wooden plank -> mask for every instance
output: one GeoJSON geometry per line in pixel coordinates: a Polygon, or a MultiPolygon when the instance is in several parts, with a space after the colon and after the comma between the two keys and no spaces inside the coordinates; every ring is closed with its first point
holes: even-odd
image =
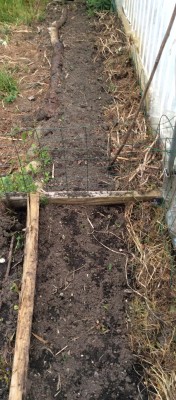
{"type": "Polygon", "coordinates": [[[24,256],[23,272],[22,281],[22,286],[20,296],[18,317],[17,326],[15,346],[11,381],[9,397],[9,400],[20,400],[24,399],[26,392],[27,375],[29,358],[29,351],[32,321],[34,302],[35,285],[37,264],[38,246],[38,234],[39,212],[39,194],[30,194],[27,200],[27,214],[26,237],[24,256]]]}
{"type": "MultiPolygon", "coordinates": [[[[161,191],[157,190],[153,190],[153,191],[142,193],[135,191],[109,191],[111,192],[103,191],[99,192],[95,191],[83,192],[79,191],[71,192],[61,191],[63,192],[46,192],[40,193],[40,201],[52,204],[67,205],[102,205],[121,204],[125,204],[132,201],[136,202],[145,201],[150,201],[156,199],[162,199],[163,197],[161,191]]],[[[9,206],[19,207],[26,206],[26,195],[21,194],[12,195],[8,195],[8,199],[7,199],[9,206]]],[[[7,198],[4,198],[5,203],[7,198]]]]}

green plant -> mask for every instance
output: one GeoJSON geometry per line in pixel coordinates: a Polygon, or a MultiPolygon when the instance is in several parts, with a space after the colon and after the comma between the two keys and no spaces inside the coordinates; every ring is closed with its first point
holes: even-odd
{"type": "Polygon", "coordinates": [[[7,363],[2,357],[1,355],[0,358],[0,382],[5,382],[6,386],[7,385],[9,384],[10,376],[10,370],[7,363]]]}
{"type": "Polygon", "coordinates": [[[50,164],[51,162],[51,158],[49,154],[49,152],[47,148],[48,147],[44,147],[41,149],[39,149],[38,156],[40,161],[42,162],[43,166],[46,166],[50,164]]]}
{"type": "Polygon", "coordinates": [[[110,265],[109,263],[107,267],[108,271],[111,271],[113,267],[114,266],[110,263],[110,265]]]}
{"type": "Polygon", "coordinates": [[[45,183],[49,182],[49,181],[51,177],[51,173],[46,171],[45,173],[44,171],[44,181],[45,183]]]}
{"type": "Polygon", "coordinates": [[[0,69],[0,99],[5,101],[6,103],[10,103],[14,101],[16,99],[18,92],[18,88],[16,80],[14,78],[11,73],[10,73],[4,69],[0,69]]]}
{"type": "Polygon", "coordinates": [[[15,192],[26,192],[24,193],[31,192],[35,192],[37,188],[34,181],[32,175],[28,174],[22,169],[22,171],[9,175],[0,178],[0,194],[3,195],[4,193],[15,192]]]}
{"type": "Polygon", "coordinates": [[[111,0],[87,0],[87,6],[89,14],[92,14],[97,11],[110,10],[111,8],[111,4],[112,4],[111,0]]]}
{"type": "Polygon", "coordinates": [[[43,205],[47,205],[48,203],[48,198],[45,196],[41,196],[40,199],[40,204],[43,205]]]}
{"type": "Polygon", "coordinates": [[[109,307],[109,304],[104,304],[103,307],[105,311],[108,311],[109,307]]]}
{"type": "Polygon", "coordinates": [[[17,284],[14,282],[13,282],[10,288],[11,291],[15,293],[19,294],[19,290],[17,284]]]}
{"type": "Polygon", "coordinates": [[[15,233],[16,243],[15,250],[17,250],[23,247],[24,241],[24,236],[22,232],[17,232],[15,233]]]}
{"type": "Polygon", "coordinates": [[[41,21],[44,17],[45,6],[47,2],[47,0],[13,0],[0,0],[0,20],[1,22],[10,23],[21,23],[23,22],[29,24],[33,21],[37,21],[37,20],[41,21]]]}

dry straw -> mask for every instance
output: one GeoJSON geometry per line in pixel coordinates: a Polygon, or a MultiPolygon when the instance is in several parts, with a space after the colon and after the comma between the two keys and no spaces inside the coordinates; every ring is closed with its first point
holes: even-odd
{"type": "MultiPolygon", "coordinates": [[[[109,106],[104,109],[104,113],[109,125],[108,156],[113,158],[116,148],[120,146],[127,131],[139,106],[141,98],[141,89],[134,69],[134,65],[130,53],[130,43],[123,31],[116,15],[109,13],[100,13],[98,20],[95,21],[96,29],[99,33],[97,43],[98,52],[96,57],[103,59],[104,74],[106,83],[105,89],[111,94],[113,101],[109,106]]],[[[136,124],[131,136],[130,142],[124,148],[119,158],[117,171],[118,177],[118,189],[136,189],[144,191],[153,189],[158,186],[158,182],[161,177],[161,152],[158,145],[158,135],[154,139],[152,131],[143,109],[139,114],[136,120],[136,124]]]]}

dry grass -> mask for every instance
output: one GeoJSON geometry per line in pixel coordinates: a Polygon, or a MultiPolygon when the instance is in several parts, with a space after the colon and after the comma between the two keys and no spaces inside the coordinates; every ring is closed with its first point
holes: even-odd
{"type": "MultiPolygon", "coordinates": [[[[130,43],[123,31],[116,15],[108,13],[99,13],[97,22],[95,22],[96,28],[100,33],[97,43],[98,54],[103,60],[105,79],[107,83],[108,89],[113,99],[113,103],[104,110],[105,115],[109,123],[109,143],[108,154],[113,156],[113,153],[120,144],[123,137],[127,130],[133,116],[138,107],[141,96],[141,90],[134,68],[133,62],[130,53],[130,43]]],[[[116,167],[117,183],[119,189],[139,189],[143,191],[154,189],[158,185],[158,181],[161,177],[161,152],[158,145],[158,136],[156,136],[154,141],[154,136],[146,117],[144,109],[139,115],[136,121],[136,126],[132,133],[129,141],[118,158],[118,163],[116,167]]]]}
{"type": "Polygon", "coordinates": [[[147,386],[150,400],[173,400],[175,395],[176,385],[176,330],[175,326],[176,316],[176,277],[174,274],[174,258],[171,254],[172,250],[166,227],[164,221],[164,208],[145,203],[138,205],[131,205],[126,208],[126,219],[128,235],[128,243],[130,256],[127,267],[126,274],[128,285],[133,290],[134,296],[129,308],[129,317],[131,325],[131,332],[130,337],[132,349],[138,360],[142,365],[145,373],[145,385],[147,386]]]}

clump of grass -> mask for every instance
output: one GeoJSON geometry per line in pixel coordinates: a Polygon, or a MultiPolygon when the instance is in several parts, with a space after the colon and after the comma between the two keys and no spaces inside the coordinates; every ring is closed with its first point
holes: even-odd
{"type": "Polygon", "coordinates": [[[134,295],[129,308],[129,317],[132,327],[130,335],[130,340],[132,349],[143,368],[145,376],[145,384],[148,390],[148,396],[149,400],[173,400],[175,395],[176,383],[176,330],[175,326],[176,310],[176,276],[174,270],[174,258],[172,255],[172,250],[165,223],[165,211],[163,207],[155,206],[146,203],[139,205],[131,205],[126,208],[126,217],[130,258],[128,262],[126,273],[127,283],[133,291],[134,295]]]}
{"type": "Polygon", "coordinates": [[[0,99],[5,101],[5,102],[9,103],[13,102],[16,98],[18,93],[18,89],[16,80],[14,78],[10,73],[10,72],[3,70],[5,69],[0,69],[0,99]]]}
{"type": "Polygon", "coordinates": [[[93,14],[94,12],[99,11],[110,10],[111,8],[112,3],[111,0],[87,0],[87,6],[89,14],[93,14]]]}
{"type": "Polygon", "coordinates": [[[0,0],[0,22],[9,23],[23,23],[21,22],[28,24],[34,21],[43,19],[44,15],[45,6],[48,0],[0,0]]]}

